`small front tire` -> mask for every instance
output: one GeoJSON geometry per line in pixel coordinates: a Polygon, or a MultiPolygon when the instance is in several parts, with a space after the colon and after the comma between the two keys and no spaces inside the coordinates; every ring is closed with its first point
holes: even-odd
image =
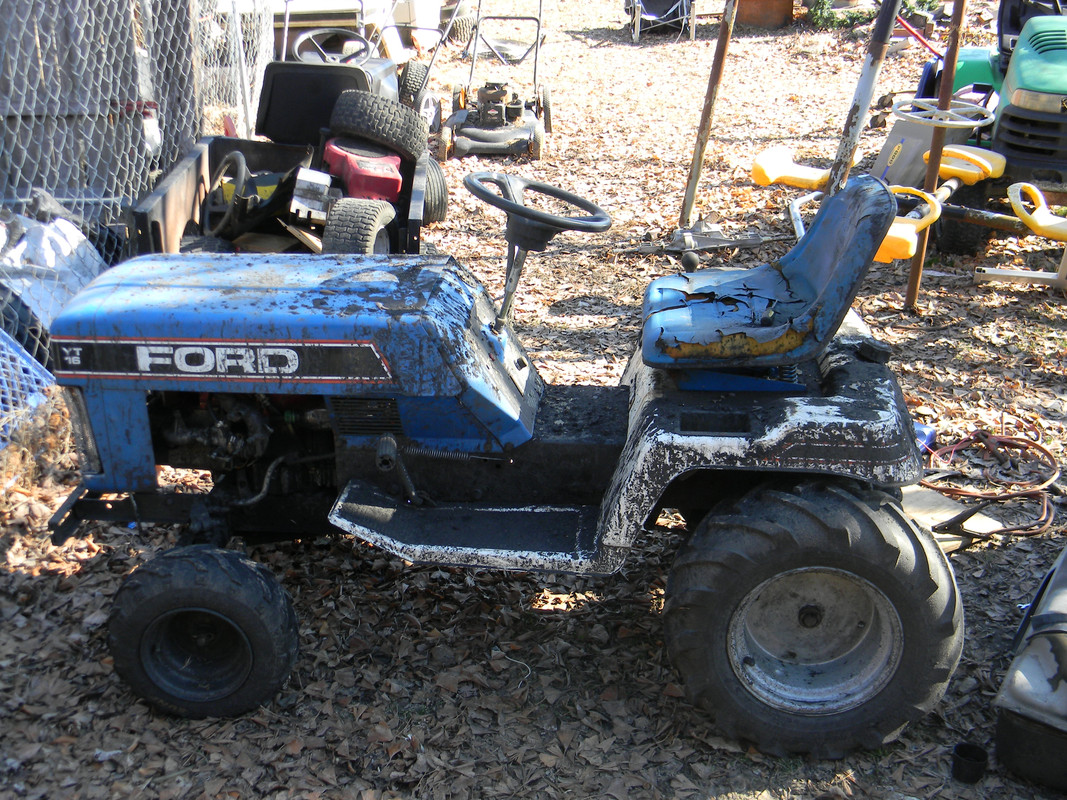
{"type": "Polygon", "coordinates": [[[388,227],[395,218],[395,209],[388,202],[353,198],[343,198],[334,202],[330,210],[323,230],[322,254],[386,254],[391,252],[391,239],[388,227]]]}
{"type": "Polygon", "coordinates": [[[298,649],[297,621],[289,596],[267,568],[233,551],[198,545],[170,550],[129,574],[117,592],[109,620],[109,645],[117,672],[141,698],[166,713],[192,718],[237,716],[257,707],[268,700],[282,687],[296,660],[298,649]]]}

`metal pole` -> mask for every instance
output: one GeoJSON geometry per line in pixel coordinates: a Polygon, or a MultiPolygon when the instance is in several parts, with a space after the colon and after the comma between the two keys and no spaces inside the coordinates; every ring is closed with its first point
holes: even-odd
{"type": "MultiPolygon", "coordinates": [[[[942,110],[947,110],[951,103],[960,40],[965,18],[966,0],[954,0],[949,39],[942,70],[938,106],[942,110]]],[[[904,306],[908,310],[915,310],[928,242],[929,227],[919,232],[916,253],[911,262],[904,306]]],[[[945,138],[945,128],[938,126],[933,129],[924,185],[924,191],[932,192],[936,189],[945,138]]]]}
{"type": "Polygon", "coordinates": [[[243,113],[242,123],[243,135],[246,140],[251,138],[250,88],[246,71],[245,56],[242,40],[242,31],[241,18],[238,12],[237,0],[231,0],[231,45],[237,62],[240,97],[243,113]]]}
{"type": "Polygon", "coordinates": [[[723,71],[728,45],[732,35],[736,13],[736,0],[727,0],[720,25],[716,49],[701,118],[698,127],[698,133],[679,222],[681,228],[689,226],[694,205],[696,192],[710,135],[714,108],[723,71]]]}
{"type": "Polygon", "coordinates": [[[872,102],[878,75],[890,42],[901,0],[882,3],[875,21],[865,60],[846,121],[835,159],[830,169],[826,190],[827,195],[833,195],[845,185],[872,102]]]}

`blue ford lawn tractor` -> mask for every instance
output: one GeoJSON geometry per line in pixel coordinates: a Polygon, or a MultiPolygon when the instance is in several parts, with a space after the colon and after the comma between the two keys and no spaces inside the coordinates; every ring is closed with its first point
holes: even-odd
{"type": "Polygon", "coordinates": [[[74,533],[83,519],[187,524],[186,542],[131,572],[116,594],[108,628],[115,669],[144,700],[167,712],[194,717],[239,714],[271,699],[297,659],[297,625],[290,598],[265,567],[226,547],[234,536],[302,537],[340,531],[415,563],[605,575],[641,556],[637,538],[667,508],[682,513],[690,533],[670,572],[664,614],[666,644],[689,695],[725,733],[771,752],[838,756],[855,746],[878,747],[938,703],[961,652],[962,610],[952,573],[936,542],[904,516],[896,489],[921,477],[913,425],[882,347],[848,308],[897,209],[892,194],[877,178],[857,177],[824,203],[804,238],[781,260],[751,269],[681,273],[654,280],[645,295],[641,338],[620,386],[553,385],[541,380],[509,319],[525,259],[562,231],[605,231],[611,219],[594,204],[558,188],[497,173],[476,173],[464,181],[470,192],[507,212],[506,292],[498,306],[466,268],[447,256],[387,255],[145,256],[114,267],[86,288],[52,324],[55,375],[66,391],[82,457],[82,485],[52,520],[56,542],[74,533]],[[211,470],[213,489],[203,495],[170,492],[157,481],[158,464],[211,470]],[[573,216],[552,215],[526,200],[539,192],[574,207],[573,216]]]}

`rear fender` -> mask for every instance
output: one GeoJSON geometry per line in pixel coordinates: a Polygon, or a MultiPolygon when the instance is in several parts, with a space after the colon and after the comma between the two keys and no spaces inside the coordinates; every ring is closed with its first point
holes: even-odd
{"type": "Polygon", "coordinates": [[[913,424],[894,376],[885,365],[864,360],[856,354],[860,340],[838,336],[820,360],[820,391],[789,395],[772,392],[681,392],[668,371],[647,367],[640,358],[633,358],[626,374],[632,398],[627,441],[601,507],[600,542],[605,552],[625,552],[681,481],[699,480],[709,487],[709,506],[722,497],[721,487],[735,486],[750,476],[753,483],[781,473],[835,475],[889,488],[915,483],[923,472],[913,424]]]}

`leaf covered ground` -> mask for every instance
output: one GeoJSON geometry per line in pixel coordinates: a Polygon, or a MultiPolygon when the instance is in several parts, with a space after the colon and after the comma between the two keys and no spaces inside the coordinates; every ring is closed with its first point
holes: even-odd
{"type": "MultiPolygon", "coordinates": [[[[0,797],[51,798],[553,798],[1045,798],[1053,794],[1014,778],[993,760],[974,788],[951,780],[948,759],[955,744],[966,739],[993,750],[993,699],[1010,659],[1007,650],[1025,604],[1062,546],[1063,518],[1037,535],[992,537],[951,556],[968,615],[964,656],[942,704],[893,744],[838,761],[769,758],[722,738],[686,700],[664,652],[658,615],[671,556],[684,532],[668,523],[649,533],[618,575],[601,579],[412,567],[344,537],[251,548],[252,557],[271,566],[294,600],[300,620],[301,655],[287,687],[261,710],[234,720],[177,720],[148,710],[114,674],[105,643],[110,600],[125,574],[175,542],[178,530],[94,525],[60,548],[47,543],[46,518],[70,489],[77,471],[62,405],[50,403],[4,454],[0,508],[0,797]]],[[[545,254],[531,255],[516,306],[516,324],[541,372],[552,382],[615,383],[634,345],[642,291],[650,279],[680,269],[675,257],[634,252],[639,246],[664,242],[676,226],[719,26],[704,16],[694,41],[655,34],[631,44],[619,1],[547,2],[539,80],[551,86],[554,129],[543,161],[466,158],[444,164],[452,195],[448,220],[429,229],[425,237],[469,266],[497,293],[503,281],[502,217],[461,188],[464,173],[501,168],[562,186],[608,209],[615,223],[605,235],[561,235],[545,254]]],[[[893,365],[917,418],[936,427],[940,444],[951,445],[978,429],[1037,440],[1062,463],[1067,422],[1067,306],[1063,293],[1037,287],[974,283],[974,266],[1012,264],[1055,270],[1061,250],[1032,237],[996,239],[975,259],[929,254],[917,310],[903,308],[909,264],[875,265],[854,305],[878,336],[895,347],[893,365]]],[[[696,209],[730,236],[758,234],[771,240],[757,248],[716,250],[707,264],[764,262],[786,251],[791,230],[783,211],[798,190],[756,187],[748,176],[753,155],[769,145],[786,144],[808,163],[830,164],[859,71],[868,29],[816,33],[801,21],[780,31],[738,28],[727,61],[696,209]]],[[[911,91],[927,55],[914,44],[888,58],[876,94],[911,91]]],[[[955,483],[981,492],[998,491],[987,451],[960,452],[951,464],[955,483]]],[[[452,84],[466,84],[470,64],[452,47],[435,64],[432,83],[448,111],[452,84]]],[[[1026,527],[1041,511],[1032,499],[998,501],[987,510],[1000,524],[1026,527]]],[[[968,14],[968,42],[991,43],[993,14],[980,4],[968,14]]],[[[886,137],[884,129],[866,131],[860,146],[868,165],[886,137]]],[[[530,61],[506,74],[519,88],[532,93],[530,61]]],[[[475,82],[502,76],[500,68],[479,62],[475,82]]],[[[524,1],[511,0],[500,10],[528,13],[524,1]]],[[[174,474],[171,480],[199,482],[197,474],[174,474]]]]}

